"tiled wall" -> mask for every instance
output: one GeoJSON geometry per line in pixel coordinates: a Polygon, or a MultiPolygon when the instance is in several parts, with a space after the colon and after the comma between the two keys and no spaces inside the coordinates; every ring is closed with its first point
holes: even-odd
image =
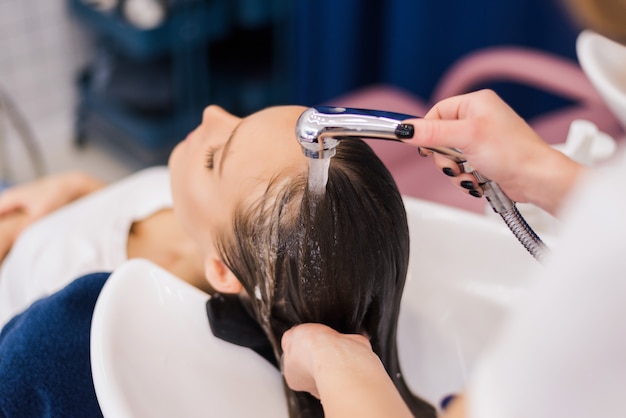
{"type": "MultiPolygon", "coordinates": [[[[9,93],[27,119],[46,154],[46,160],[54,160],[55,151],[67,148],[72,141],[75,98],[74,80],[78,69],[89,59],[89,36],[71,17],[68,13],[65,0],[0,0],[0,86],[9,93]]],[[[9,150],[0,151],[5,154],[13,153],[12,158],[21,153],[21,147],[17,142],[17,135],[11,130],[7,130],[9,150]]]]}

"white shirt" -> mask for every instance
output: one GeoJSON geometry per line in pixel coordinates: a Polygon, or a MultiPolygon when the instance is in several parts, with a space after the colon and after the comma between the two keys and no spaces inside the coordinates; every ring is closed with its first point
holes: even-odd
{"type": "Polygon", "coordinates": [[[73,280],[87,273],[102,271],[112,271],[127,259],[127,245],[128,235],[133,222],[143,219],[160,210],[172,206],[168,171],[166,167],[154,167],[143,170],[105,188],[84,197],[58,210],[35,223],[20,235],[0,269],[0,328],[12,317],[26,308],[35,300],[59,290],[73,280]]]}
{"type": "Polygon", "coordinates": [[[468,415],[473,418],[624,417],[626,413],[624,394],[626,385],[626,160],[620,165],[608,170],[603,169],[583,181],[570,200],[563,218],[563,227],[557,250],[550,257],[523,304],[513,314],[476,368],[476,372],[467,388],[468,415]]]}

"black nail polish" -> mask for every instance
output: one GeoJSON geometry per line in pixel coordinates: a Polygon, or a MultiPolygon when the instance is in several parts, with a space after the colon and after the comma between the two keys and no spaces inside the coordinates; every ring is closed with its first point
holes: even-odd
{"type": "Polygon", "coordinates": [[[481,197],[481,193],[476,190],[475,191],[474,189],[469,191],[469,194],[477,198],[480,198],[481,197]]]}
{"type": "Polygon", "coordinates": [[[448,167],[446,167],[442,169],[442,170],[444,174],[450,177],[454,177],[455,175],[454,170],[448,167]]]}
{"type": "Polygon", "coordinates": [[[413,137],[414,133],[414,129],[413,125],[407,124],[399,124],[395,130],[395,135],[400,139],[409,139],[413,137]]]}
{"type": "Polygon", "coordinates": [[[465,180],[460,182],[461,187],[462,187],[468,190],[474,190],[475,188],[473,181],[465,180]]]}

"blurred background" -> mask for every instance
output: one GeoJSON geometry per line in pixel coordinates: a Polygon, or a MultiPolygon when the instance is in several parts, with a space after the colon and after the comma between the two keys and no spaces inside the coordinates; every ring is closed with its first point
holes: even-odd
{"type": "MultiPolygon", "coordinates": [[[[272,104],[317,105],[364,86],[383,84],[397,87],[428,102],[437,83],[453,63],[475,51],[491,46],[520,46],[545,51],[575,62],[575,39],[579,30],[557,0],[246,0],[0,0],[0,182],[11,183],[27,180],[44,172],[54,172],[72,168],[88,170],[106,180],[114,180],[147,165],[165,163],[170,149],[200,121],[202,108],[214,102],[241,117],[272,104]]],[[[563,99],[526,87],[501,82],[483,86],[494,88],[525,118],[568,104],[563,99]]]]}

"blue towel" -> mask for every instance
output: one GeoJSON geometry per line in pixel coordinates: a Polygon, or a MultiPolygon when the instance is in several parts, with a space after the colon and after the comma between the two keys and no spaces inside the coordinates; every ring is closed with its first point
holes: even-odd
{"type": "Polygon", "coordinates": [[[97,298],[110,273],[96,273],[79,278],[57,293],[36,302],[21,314],[13,318],[0,332],[0,417],[102,417],[92,380],[90,361],[90,330],[93,311],[97,298]]]}

